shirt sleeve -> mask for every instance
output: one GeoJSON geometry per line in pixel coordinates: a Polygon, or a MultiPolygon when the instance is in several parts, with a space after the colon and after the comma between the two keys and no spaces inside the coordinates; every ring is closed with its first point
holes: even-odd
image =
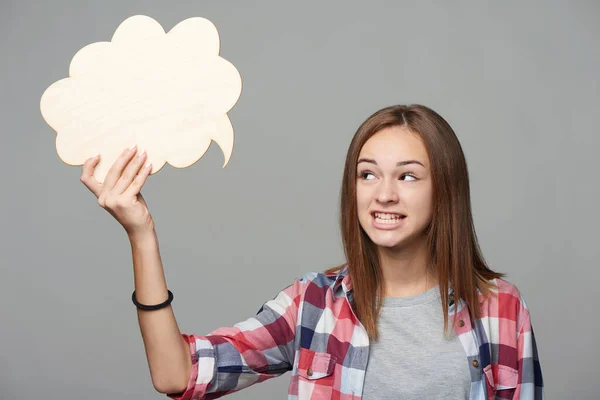
{"type": "Polygon", "coordinates": [[[535,400],[540,400],[544,399],[543,386],[543,380],[535,336],[531,320],[530,314],[522,298],[519,315],[517,348],[518,358],[518,383],[512,399],[535,400]]]}
{"type": "Polygon", "coordinates": [[[204,336],[182,334],[189,344],[192,361],[192,369],[186,390],[182,393],[166,395],[175,400],[206,399],[214,399],[280,375],[292,369],[294,354],[294,342],[299,303],[303,286],[303,280],[296,280],[293,284],[284,289],[272,300],[265,303],[256,315],[231,327],[220,328],[204,336]]]}

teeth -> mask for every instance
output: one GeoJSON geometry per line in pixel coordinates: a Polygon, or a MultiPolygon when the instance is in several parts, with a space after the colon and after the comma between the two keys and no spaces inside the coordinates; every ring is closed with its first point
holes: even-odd
{"type": "Polygon", "coordinates": [[[378,223],[384,224],[388,224],[393,225],[391,224],[396,224],[399,219],[383,219],[377,218],[374,220],[378,223]]]}
{"type": "Polygon", "coordinates": [[[397,220],[401,218],[400,215],[394,214],[382,213],[376,212],[375,214],[375,218],[381,220],[387,220],[392,221],[397,220]]]}

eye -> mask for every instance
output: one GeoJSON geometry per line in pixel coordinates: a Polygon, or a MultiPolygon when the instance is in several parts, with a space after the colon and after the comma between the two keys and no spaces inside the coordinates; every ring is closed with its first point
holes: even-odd
{"type": "Polygon", "coordinates": [[[373,178],[369,178],[369,176],[374,177],[374,176],[371,172],[367,171],[366,171],[359,173],[360,178],[364,180],[370,180],[373,178]]]}
{"type": "Polygon", "coordinates": [[[401,180],[407,180],[407,179],[402,179],[408,177],[412,179],[409,179],[411,181],[417,180],[416,176],[415,176],[411,173],[406,173],[401,176],[401,180]]]}

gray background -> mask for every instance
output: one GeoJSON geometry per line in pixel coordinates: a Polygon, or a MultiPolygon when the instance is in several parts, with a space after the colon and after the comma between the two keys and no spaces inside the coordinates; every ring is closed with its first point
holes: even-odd
{"type": "MultiPolygon", "coordinates": [[[[188,169],[167,168],[150,178],[144,191],[157,225],[168,284],[176,296],[173,305],[182,332],[202,333],[246,319],[297,276],[344,262],[337,224],[338,193],[346,149],[358,125],[378,108],[397,103],[424,103],[441,113],[455,129],[464,148],[470,168],[474,217],[483,250],[490,264],[521,289],[533,315],[548,398],[597,398],[598,333],[598,163],[594,158],[600,143],[596,120],[599,111],[600,11],[599,2],[523,2],[275,1],[104,1],[2,1],[0,11],[0,49],[2,209],[0,302],[0,398],[5,399],[143,399],[163,397],[152,388],[131,295],[133,287],[130,249],[124,232],[79,181],[80,168],[63,164],[55,154],[55,132],[44,122],[39,111],[40,94],[52,83],[67,76],[71,56],[88,43],[109,40],[117,26],[130,15],[143,14],[153,17],[168,30],[187,17],[200,16],[213,20],[221,36],[222,56],[236,65],[243,78],[242,97],[230,114],[236,136],[231,164],[221,170],[223,155],[214,143],[203,159],[188,169]]],[[[231,398],[285,399],[289,374],[231,396],[231,398]]]]}

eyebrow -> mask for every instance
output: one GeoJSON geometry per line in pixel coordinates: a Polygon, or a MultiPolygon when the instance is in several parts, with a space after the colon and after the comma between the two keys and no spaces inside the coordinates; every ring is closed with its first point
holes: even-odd
{"type": "MultiPolygon", "coordinates": [[[[396,164],[397,167],[399,167],[411,164],[418,164],[424,167],[425,167],[424,164],[417,160],[407,160],[405,161],[401,161],[396,164]]],[[[358,160],[357,164],[362,163],[360,162],[365,162],[377,165],[377,162],[373,159],[366,158],[362,158],[358,160]]]]}

